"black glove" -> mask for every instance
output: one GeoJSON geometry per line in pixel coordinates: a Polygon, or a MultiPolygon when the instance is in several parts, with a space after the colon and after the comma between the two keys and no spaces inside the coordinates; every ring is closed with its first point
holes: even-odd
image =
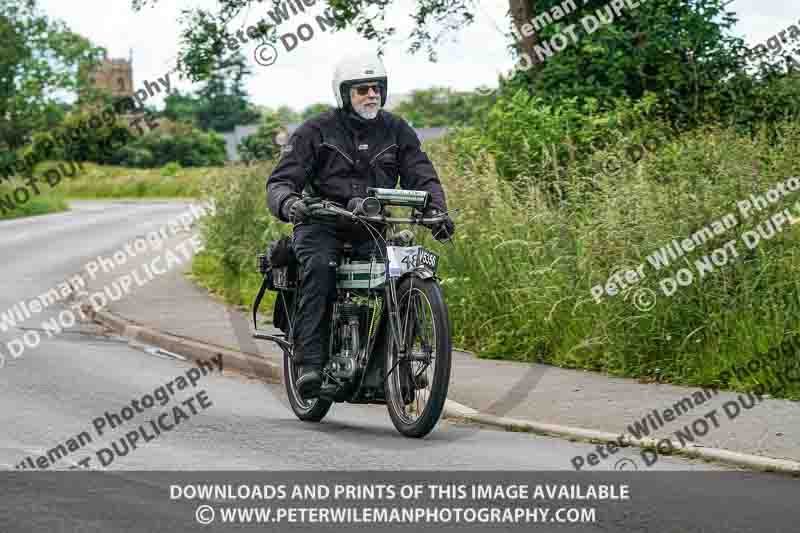
{"type": "Polygon", "coordinates": [[[283,218],[291,222],[295,222],[295,215],[302,217],[302,203],[300,197],[292,195],[284,201],[281,207],[281,213],[283,218]]]}
{"type": "Polygon", "coordinates": [[[445,218],[440,222],[430,225],[430,227],[433,237],[440,242],[445,242],[451,239],[455,232],[455,225],[451,218],[446,213],[444,214],[437,209],[433,208],[429,208],[423,215],[424,218],[431,218],[443,216],[445,218]]]}
{"type": "Polygon", "coordinates": [[[320,199],[313,197],[300,198],[295,196],[291,196],[282,204],[282,211],[285,218],[296,224],[305,222],[311,218],[314,214],[315,208],[320,205],[320,199]]]}

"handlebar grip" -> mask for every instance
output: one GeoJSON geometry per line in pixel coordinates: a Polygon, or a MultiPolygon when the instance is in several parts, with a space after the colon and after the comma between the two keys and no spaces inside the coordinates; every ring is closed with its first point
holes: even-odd
{"type": "Polygon", "coordinates": [[[356,216],[350,211],[333,204],[327,202],[323,202],[321,207],[315,209],[315,212],[319,214],[340,215],[350,218],[354,218],[356,216]]]}

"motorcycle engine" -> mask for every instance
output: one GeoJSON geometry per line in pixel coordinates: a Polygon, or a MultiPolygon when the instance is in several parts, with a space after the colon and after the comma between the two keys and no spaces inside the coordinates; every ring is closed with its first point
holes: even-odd
{"type": "Polygon", "coordinates": [[[364,324],[368,324],[371,313],[371,307],[366,305],[360,305],[350,301],[336,303],[334,307],[334,327],[332,331],[334,336],[333,349],[330,359],[331,372],[336,377],[350,380],[355,376],[359,366],[359,358],[365,350],[364,324]]]}

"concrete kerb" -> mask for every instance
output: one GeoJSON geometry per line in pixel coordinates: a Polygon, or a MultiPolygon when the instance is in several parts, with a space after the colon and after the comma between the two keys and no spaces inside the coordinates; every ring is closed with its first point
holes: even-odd
{"type": "MultiPolygon", "coordinates": [[[[203,342],[162,332],[150,327],[140,325],[103,310],[91,313],[93,319],[131,341],[136,341],[158,347],[187,357],[194,360],[207,360],[222,354],[225,367],[234,368],[247,376],[266,377],[268,382],[282,383],[282,367],[258,355],[240,352],[203,342]]],[[[481,413],[475,409],[448,399],[445,404],[443,416],[450,419],[479,424],[514,432],[526,432],[595,443],[617,443],[620,435],[601,431],[497,416],[481,413]]],[[[715,448],[696,446],[681,448],[676,445],[668,455],[678,455],[763,471],[800,475],[800,462],[772,458],[715,448]]],[[[623,445],[656,450],[659,440],[649,438],[639,439],[623,436],[623,445]]]]}
{"type": "MultiPolygon", "coordinates": [[[[683,448],[674,443],[670,453],[661,453],[661,455],[677,455],[762,471],[800,475],[800,462],[773,458],[708,447],[698,446],[683,448]]],[[[501,417],[478,413],[480,414],[462,417],[466,420],[504,429],[508,431],[530,432],[547,436],[553,436],[595,443],[616,443],[619,439],[619,435],[595,430],[501,417]]],[[[636,439],[624,436],[622,440],[624,445],[646,449],[658,449],[659,439],[636,439]]]]}
{"type": "Polygon", "coordinates": [[[266,377],[270,383],[282,383],[282,367],[257,355],[243,353],[225,348],[159,331],[149,327],[139,325],[106,311],[93,312],[92,317],[96,322],[109,328],[131,341],[150,345],[185,356],[193,360],[209,360],[221,354],[224,367],[235,369],[243,374],[254,377],[266,377]]]}

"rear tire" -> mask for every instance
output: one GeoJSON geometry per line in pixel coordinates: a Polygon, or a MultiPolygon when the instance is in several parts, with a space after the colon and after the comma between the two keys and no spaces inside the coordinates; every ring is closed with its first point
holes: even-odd
{"type": "Polygon", "coordinates": [[[448,312],[441,289],[435,280],[407,277],[397,287],[401,334],[408,353],[428,361],[399,361],[399,356],[391,341],[391,330],[387,331],[385,372],[390,372],[385,384],[387,407],[393,423],[397,430],[407,437],[420,438],[431,432],[439,420],[447,397],[451,368],[451,342],[448,312]]]}
{"type": "Polygon", "coordinates": [[[296,416],[302,421],[317,422],[321,421],[327,414],[332,404],[332,400],[325,400],[318,398],[314,398],[306,400],[301,398],[295,384],[300,375],[299,371],[301,366],[293,361],[288,353],[284,353],[284,362],[283,366],[284,376],[284,381],[290,405],[296,416]]]}

